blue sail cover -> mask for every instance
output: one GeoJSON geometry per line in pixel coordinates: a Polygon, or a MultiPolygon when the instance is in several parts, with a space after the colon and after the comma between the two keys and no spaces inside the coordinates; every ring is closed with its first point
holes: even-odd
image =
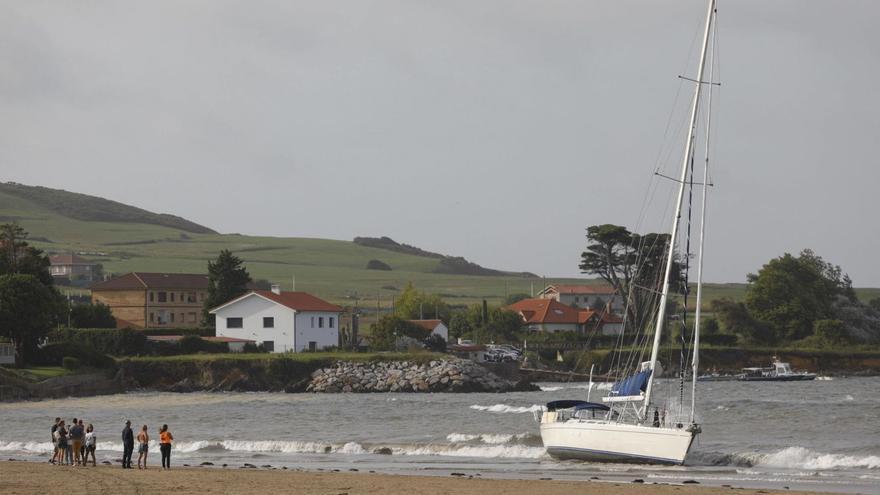
{"type": "Polygon", "coordinates": [[[619,396],[638,396],[646,390],[648,380],[653,370],[647,370],[615,383],[612,387],[612,394],[619,396]]]}

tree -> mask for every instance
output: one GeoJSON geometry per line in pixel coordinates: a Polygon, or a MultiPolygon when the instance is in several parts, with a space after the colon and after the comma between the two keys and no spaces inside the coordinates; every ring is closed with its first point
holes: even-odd
{"type": "Polygon", "coordinates": [[[876,297],[878,298],[872,298],[872,299],[868,301],[868,306],[872,308],[872,309],[876,311],[880,311],[880,297],[876,297]]]}
{"type": "Polygon", "coordinates": [[[805,250],[797,257],[785,252],[783,256],[771,260],[760,269],[758,273],[749,275],[750,284],[746,293],[745,304],[750,314],[756,319],[767,323],[777,339],[787,341],[805,338],[813,333],[814,322],[823,319],[834,319],[833,303],[836,296],[840,295],[850,300],[855,300],[855,295],[848,276],[842,274],[839,266],[830,265],[809,250],[805,250]]]}
{"type": "Polygon", "coordinates": [[[204,303],[203,311],[205,324],[214,325],[214,315],[209,314],[209,310],[233,299],[247,292],[247,286],[252,280],[241,259],[235,256],[228,250],[223,249],[215,261],[208,261],[209,280],[208,295],[204,303]]]}
{"type": "Polygon", "coordinates": [[[754,319],[749,312],[745,305],[741,302],[736,302],[731,299],[725,298],[711,301],[711,310],[716,315],[727,332],[740,336],[744,341],[759,344],[771,344],[776,342],[777,338],[776,334],[769,329],[767,325],[754,319]]]}
{"type": "Polygon", "coordinates": [[[116,328],[116,321],[109,307],[99,302],[95,304],[77,304],[70,308],[70,318],[71,326],[75,328],[116,328]]]}
{"type": "Polygon", "coordinates": [[[471,332],[473,328],[465,311],[457,311],[450,316],[449,331],[450,339],[453,341],[462,336],[471,332]]]}
{"type": "Polygon", "coordinates": [[[449,317],[449,307],[437,294],[429,294],[416,290],[411,282],[407,285],[394,302],[394,307],[395,313],[405,319],[409,319],[438,318],[442,320],[448,321],[449,317]]]}
{"type": "Polygon", "coordinates": [[[823,347],[832,347],[848,342],[846,329],[842,321],[831,319],[823,319],[814,322],[814,337],[819,344],[823,347]]]}
{"type": "Polygon", "coordinates": [[[386,315],[379,319],[376,323],[371,326],[370,343],[371,350],[382,351],[391,351],[397,349],[399,339],[409,338],[416,341],[421,342],[428,338],[431,332],[396,315],[386,315]]]}
{"type": "MultiPolygon", "coordinates": [[[[629,320],[639,329],[645,328],[654,312],[654,308],[658,300],[666,265],[666,254],[670,235],[653,233],[644,235],[634,234],[624,227],[610,224],[588,226],[587,233],[588,244],[586,250],[582,253],[579,267],[583,273],[597,275],[613,287],[626,302],[629,320]]],[[[670,290],[675,291],[685,287],[681,264],[674,259],[670,282],[670,290]]]]}
{"type": "Polygon", "coordinates": [[[526,293],[513,293],[506,297],[504,302],[504,306],[508,306],[516,303],[522,300],[530,298],[530,295],[526,293]]]}
{"type": "Polygon", "coordinates": [[[0,225],[0,274],[29,274],[35,277],[42,283],[48,287],[53,286],[53,279],[49,271],[50,262],[48,258],[42,251],[31,246],[26,241],[28,234],[21,226],[14,222],[0,225]]]}
{"type": "Polygon", "coordinates": [[[0,335],[10,338],[15,348],[15,365],[20,368],[26,361],[26,350],[33,348],[38,340],[46,335],[56,321],[59,308],[58,293],[40,281],[37,277],[27,274],[0,274],[0,335]]]}

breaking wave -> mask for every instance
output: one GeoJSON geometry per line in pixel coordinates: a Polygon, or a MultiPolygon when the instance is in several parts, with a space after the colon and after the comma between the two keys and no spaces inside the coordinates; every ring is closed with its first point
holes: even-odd
{"type": "Polygon", "coordinates": [[[537,411],[541,411],[543,406],[535,404],[527,407],[523,406],[512,406],[505,404],[496,404],[491,406],[475,405],[471,405],[470,409],[481,411],[496,413],[514,413],[518,414],[535,412],[537,411]]]}
{"type": "Polygon", "coordinates": [[[816,452],[806,448],[794,446],[785,448],[771,453],[759,453],[755,452],[737,453],[696,452],[689,456],[689,462],[700,464],[719,466],[727,465],[741,467],[799,469],[818,471],[855,468],[868,469],[880,469],[880,456],[874,455],[861,455],[833,454],[816,452]]]}
{"type": "MultiPolygon", "coordinates": [[[[452,444],[441,443],[411,444],[379,444],[373,445],[350,442],[335,444],[320,442],[298,441],[256,441],[236,440],[181,442],[175,443],[175,451],[182,454],[198,452],[241,452],[259,454],[333,454],[364,455],[387,449],[394,455],[407,456],[439,456],[495,458],[523,458],[536,459],[544,456],[546,452],[543,447],[527,445],[522,442],[532,437],[528,434],[509,435],[501,434],[467,435],[463,434],[452,434],[447,437],[452,444]],[[476,444],[466,443],[478,439],[482,443],[476,444]]],[[[42,454],[51,452],[53,446],[47,442],[0,442],[0,452],[12,452],[30,454],[42,454]]],[[[98,452],[122,452],[122,443],[98,442],[98,452]]]]}
{"type": "Polygon", "coordinates": [[[880,456],[875,455],[861,456],[851,455],[818,453],[802,447],[789,447],[773,453],[764,455],[755,461],[755,466],[761,466],[818,470],[826,470],[842,468],[857,468],[880,469],[880,456]]]}

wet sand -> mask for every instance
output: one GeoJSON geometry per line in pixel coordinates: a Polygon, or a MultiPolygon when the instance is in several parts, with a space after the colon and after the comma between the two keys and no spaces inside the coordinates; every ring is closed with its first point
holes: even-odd
{"type": "Polygon", "coordinates": [[[742,489],[693,485],[670,485],[619,483],[595,481],[509,480],[475,478],[416,476],[339,472],[304,472],[285,470],[225,468],[177,468],[165,472],[158,468],[124,470],[117,466],[79,467],[57,466],[38,462],[0,461],[0,485],[5,495],[67,495],[80,492],[92,495],[168,493],[179,495],[212,493],[227,494],[295,493],[305,495],[409,494],[430,495],[437,494],[484,495],[491,493],[510,495],[569,495],[573,493],[592,495],[702,495],[733,492],[739,495],[778,494],[807,494],[808,492],[742,489]]]}

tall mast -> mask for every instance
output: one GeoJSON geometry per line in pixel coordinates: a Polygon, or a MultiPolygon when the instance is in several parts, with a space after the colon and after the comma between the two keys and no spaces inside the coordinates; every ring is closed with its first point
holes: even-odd
{"type": "Polygon", "coordinates": [[[707,100],[707,112],[705,136],[705,157],[703,175],[703,183],[698,254],[697,286],[694,335],[694,345],[692,363],[692,385],[690,423],[695,423],[696,396],[699,361],[699,355],[701,320],[703,261],[707,199],[709,185],[709,172],[711,124],[712,96],[713,92],[711,86],[714,82],[715,53],[717,36],[717,24],[713,26],[712,37],[712,44],[709,77],[708,81],[710,85],[707,100]]]}
{"type": "Polygon", "coordinates": [[[654,371],[658,357],[662,328],[664,323],[669,289],[669,281],[673,264],[673,257],[675,241],[677,236],[682,203],[687,177],[688,166],[692,152],[695,139],[697,115],[702,88],[707,51],[715,6],[715,0],[709,0],[700,59],[691,108],[690,120],[682,164],[675,211],[673,218],[667,253],[667,259],[652,348],[650,366],[652,372],[647,384],[645,400],[641,415],[642,419],[646,417],[650,404],[655,376],[654,371]]]}

